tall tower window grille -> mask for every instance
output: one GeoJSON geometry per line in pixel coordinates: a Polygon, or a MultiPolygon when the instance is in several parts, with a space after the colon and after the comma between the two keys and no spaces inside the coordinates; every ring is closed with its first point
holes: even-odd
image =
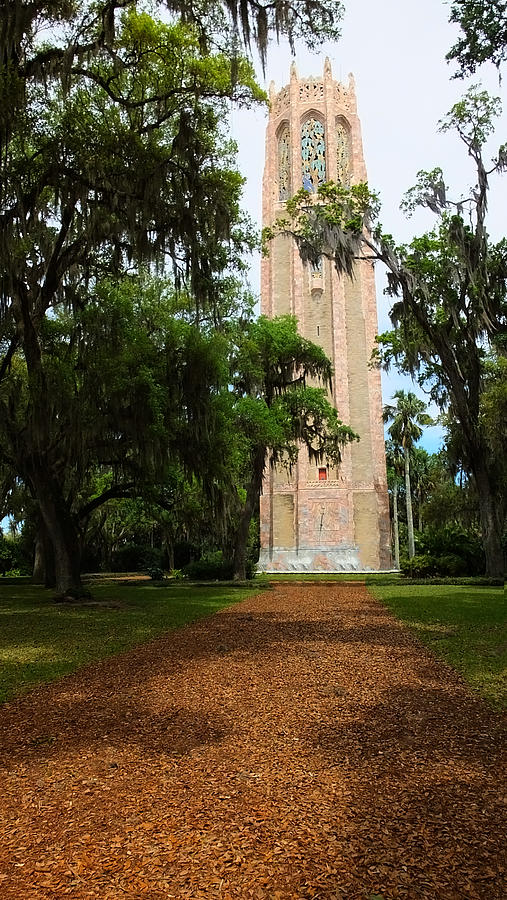
{"type": "Polygon", "coordinates": [[[301,130],[302,179],[304,188],[310,192],[315,192],[320,185],[326,182],[325,135],[325,131],[323,123],[312,117],[303,122],[301,130]]]}
{"type": "Polygon", "coordinates": [[[291,185],[290,182],[290,135],[289,128],[286,124],[280,133],[278,141],[278,179],[279,201],[285,201],[289,198],[291,185]]]}
{"type": "Polygon", "coordinates": [[[345,186],[350,186],[350,161],[349,134],[347,129],[343,123],[338,122],[336,129],[337,161],[337,182],[345,186]]]}

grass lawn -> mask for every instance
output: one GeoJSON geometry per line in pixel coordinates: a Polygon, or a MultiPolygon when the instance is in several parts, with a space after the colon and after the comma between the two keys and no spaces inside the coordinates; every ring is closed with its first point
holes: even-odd
{"type": "Polygon", "coordinates": [[[24,578],[3,584],[0,578],[0,702],[21,694],[35,684],[54,680],[92,661],[120,652],[169,630],[210,615],[257,592],[259,588],[240,588],[216,585],[204,587],[175,583],[160,588],[147,582],[121,584],[110,581],[92,584],[93,597],[100,605],[90,606],[55,604],[52,599],[54,592],[31,584],[24,578]]]}
{"type": "Polygon", "coordinates": [[[369,588],[396,616],[410,626],[418,638],[439,656],[459,671],[472,687],[497,708],[507,707],[507,635],[506,596],[502,587],[480,587],[476,586],[380,584],[369,583],[369,588]]]}

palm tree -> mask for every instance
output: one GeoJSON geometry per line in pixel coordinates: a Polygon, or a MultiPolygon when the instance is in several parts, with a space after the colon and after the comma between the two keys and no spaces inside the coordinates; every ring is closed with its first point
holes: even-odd
{"type": "Polygon", "coordinates": [[[383,416],[384,422],[391,422],[388,432],[393,441],[403,449],[406,496],[406,505],[408,536],[408,547],[409,559],[415,555],[415,548],[410,477],[410,453],[414,445],[422,435],[422,426],[433,424],[431,417],[425,411],[427,405],[412,392],[406,392],[402,389],[394,393],[393,400],[397,401],[395,406],[391,405],[385,405],[383,416]]]}
{"type": "Polygon", "coordinates": [[[403,471],[404,460],[401,448],[391,440],[386,442],[386,456],[388,485],[392,492],[393,504],[393,532],[394,558],[395,568],[399,570],[400,564],[399,523],[398,518],[398,498],[399,478],[403,471]]]}

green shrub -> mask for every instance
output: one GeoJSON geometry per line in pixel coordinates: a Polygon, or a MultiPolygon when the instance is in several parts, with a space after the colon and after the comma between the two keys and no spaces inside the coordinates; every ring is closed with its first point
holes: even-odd
{"type": "Polygon", "coordinates": [[[456,554],[450,553],[438,557],[436,560],[438,575],[455,577],[456,576],[463,576],[467,574],[468,567],[464,558],[456,554]]]}
{"type": "Polygon", "coordinates": [[[158,570],[162,571],[162,552],[160,549],[153,547],[143,547],[142,566],[144,570],[158,569],[158,570]]]}
{"type": "Polygon", "coordinates": [[[471,574],[466,561],[462,556],[456,553],[450,553],[435,555],[428,553],[416,554],[412,559],[403,558],[400,562],[400,567],[403,575],[408,578],[430,578],[434,577],[441,578],[458,578],[471,574]]]}
{"type": "Polygon", "coordinates": [[[146,573],[152,580],[157,581],[161,581],[165,579],[165,574],[162,568],[155,566],[147,569],[146,573]]]}
{"type": "MultiPolygon", "coordinates": [[[[439,528],[431,528],[420,535],[420,542],[421,552],[437,559],[446,559],[448,563],[442,563],[442,567],[451,566],[460,571],[449,571],[449,567],[442,574],[457,574],[480,575],[485,571],[485,561],[484,552],[479,537],[474,531],[466,529],[459,525],[453,523],[439,528]],[[455,562],[451,564],[450,557],[454,558],[455,562]],[[456,560],[462,560],[461,566],[456,560]]],[[[436,570],[440,572],[438,565],[436,570]]]]}
{"type": "Polygon", "coordinates": [[[202,559],[194,561],[185,566],[183,570],[184,574],[191,580],[200,581],[231,580],[233,576],[233,567],[232,562],[228,562],[221,559],[210,559],[202,558],[202,559]]]}
{"type": "Polygon", "coordinates": [[[437,574],[436,560],[429,554],[419,554],[409,559],[405,558],[400,561],[400,568],[403,575],[413,578],[423,578],[437,574]]]}
{"type": "Polygon", "coordinates": [[[182,570],[180,569],[175,568],[170,571],[169,575],[171,579],[178,581],[182,580],[186,577],[182,570]]]}
{"type": "Polygon", "coordinates": [[[417,554],[411,560],[405,559],[401,560],[400,567],[403,575],[410,578],[451,577],[472,576],[482,575],[485,568],[485,562],[484,553],[479,538],[476,533],[468,530],[459,525],[450,524],[439,528],[430,528],[425,532],[418,535],[417,554]]]}
{"type": "Polygon", "coordinates": [[[124,572],[145,572],[152,568],[162,568],[162,550],[147,545],[132,543],[128,543],[116,551],[113,556],[112,565],[113,571],[124,572]]]}
{"type": "MultiPolygon", "coordinates": [[[[223,555],[220,551],[218,551],[189,564],[182,569],[183,574],[191,580],[198,581],[227,581],[233,579],[233,565],[232,561],[224,560],[223,555]]],[[[255,571],[255,565],[251,560],[247,560],[246,569],[246,575],[247,579],[253,578],[255,571]]]]}
{"type": "Polygon", "coordinates": [[[31,574],[33,561],[33,543],[26,541],[23,534],[9,535],[7,536],[3,535],[0,528],[0,575],[5,569],[5,575],[9,572],[18,571],[20,575],[31,574]]]}

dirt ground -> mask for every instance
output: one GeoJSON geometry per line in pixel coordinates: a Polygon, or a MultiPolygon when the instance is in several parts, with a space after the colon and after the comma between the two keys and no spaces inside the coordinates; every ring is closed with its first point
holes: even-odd
{"type": "Polygon", "coordinates": [[[286,584],[113,659],[86,668],[56,684],[40,688],[0,709],[0,896],[2,900],[44,898],[219,898],[225,900],[363,900],[369,898],[431,900],[505,899],[505,752],[506,719],[475,698],[452,670],[437,662],[359,585],[294,585],[286,584]]]}

